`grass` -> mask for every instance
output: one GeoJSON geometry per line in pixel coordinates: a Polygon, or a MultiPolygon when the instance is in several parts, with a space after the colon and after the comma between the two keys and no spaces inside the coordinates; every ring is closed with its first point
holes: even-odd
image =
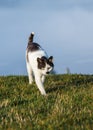
{"type": "Polygon", "coordinates": [[[93,75],[79,75],[76,74],[72,75],[51,75],[47,77],[45,84],[45,88],[47,92],[47,96],[42,96],[39,91],[35,84],[29,85],[27,76],[7,76],[5,77],[1,76],[0,79],[0,130],[93,130],[93,75]]]}

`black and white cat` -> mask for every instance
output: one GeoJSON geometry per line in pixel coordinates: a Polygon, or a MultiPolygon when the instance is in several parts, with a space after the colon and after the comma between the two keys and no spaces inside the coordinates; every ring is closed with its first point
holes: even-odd
{"type": "Polygon", "coordinates": [[[53,56],[50,56],[49,59],[46,53],[38,43],[33,42],[34,32],[32,32],[29,38],[28,45],[26,51],[26,59],[27,69],[29,80],[29,84],[32,84],[33,80],[33,76],[34,76],[36,84],[37,84],[37,86],[39,89],[42,95],[46,95],[46,91],[45,91],[44,87],[43,83],[44,85],[45,76],[50,73],[53,69],[54,67],[53,60],[53,56]]]}

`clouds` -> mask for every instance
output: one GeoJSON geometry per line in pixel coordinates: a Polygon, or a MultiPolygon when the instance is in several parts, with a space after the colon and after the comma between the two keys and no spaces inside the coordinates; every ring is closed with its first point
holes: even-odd
{"type": "MultiPolygon", "coordinates": [[[[93,40],[92,36],[93,32],[93,11],[92,9],[93,5],[92,0],[86,1],[88,0],[76,1],[70,0],[64,1],[66,0],[53,1],[39,0],[41,1],[33,0],[35,1],[29,0],[26,1],[22,0],[18,0],[20,1],[15,0],[13,1],[9,0],[7,1],[3,1],[5,2],[2,7],[0,6],[0,37],[1,35],[0,42],[0,62],[1,60],[0,68],[2,68],[2,72],[0,69],[0,75],[5,73],[6,74],[26,74],[25,59],[25,51],[29,35],[30,35],[31,31],[35,31],[35,41],[41,44],[49,54],[54,56],[55,66],[56,71],[59,73],[63,73],[65,72],[65,68],[69,67],[72,73],[93,73],[92,67],[91,67],[93,64],[92,60],[93,54],[93,40]],[[10,7],[7,3],[11,4],[11,9],[10,7]],[[89,67],[89,72],[88,70],[89,67]]],[[[2,5],[1,2],[0,5],[2,5]]]]}
{"type": "MultiPolygon", "coordinates": [[[[64,43],[65,41],[64,47],[67,43],[67,45],[72,45],[71,49],[73,46],[81,49],[82,49],[87,47],[92,45],[92,40],[93,40],[92,36],[93,32],[93,12],[90,12],[90,13],[84,10],[78,8],[76,9],[63,12],[61,11],[52,13],[52,15],[50,12],[50,15],[47,20],[46,20],[42,26],[43,26],[43,27],[46,31],[47,32],[50,33],[50,37],[51,35],[51,34],[56,38],[58,42],[64,43]],[[49,29],[49,32],[48,31],[49,29]]],[[[42,32],[44,31],[43,29],[42,32]]],[[[51,39],[52,41],[52,36],[51,39]]]]}
{"type": "Polygon", "coordinates": [[[87,9],[93,9],[93,1],[91,0],[81,0],[83,1],[79,0],[62,0],[56,1],[50,0],[52,1],[48,0],[47,1],[45,0],[38,0],[40,1],[36,0],[32,1],[33,0],[25,0],[27,1],[23,0],[0,0],[0,7],[9,7],[9,8],[20,6],[18,7],[23,7],[23,5],[26,9],[26,7],[28,8],[43,10],[41,9],[45,10],[43,9],[56,10],[54,9],[59,10],[66,9],[67,11],[67,9],[79,7],[87,9]]]}
{"type": "Polygon", "coordinates": [[[19,5],[20,1],[20,0],[19,1],[15,0],[0,0],[0,8],[13,8],[19,5]]]}
{"type": "MultiPolygon", "coordinates": [[[[67,67],[69,66],[71,70],[71,72],[76,73],[92,73],[92,67],[91,69],[89,68],[90,64],[93,64],[92,60],[91,63],[89,59],[92,59],[93,56],[92,50],[93,46],[92,41],[93,43],[93,36],[92,38],[93,30],[93,23],[92,25],[93,19],[93,12],[89,12],[82,9],[76,8],[77,9],[67,11],[65,12],[59,12],[57,15],[55,12],[54,16],[52,15],[48,23],[47,22],[46,33],[50,29],[51,43],[55,44],[54,45],[53,52],[55,52],[54,55],[55,59],[57,59],[56,66],[57,64],[56,71],[57,69],[60,74],[60,70],[62,73],[64,69],[65,71],[66,65],[67,67]],[[83,62],[84,61],[86,61],[86,64],[83,62]],[[78,61],[82,61],[82,62],[78,62],[78,61]],[[55,41],[54,39],[55,37],[55,41]]],[[[47,49],[50,50],[50,48],[47,49]]]]}

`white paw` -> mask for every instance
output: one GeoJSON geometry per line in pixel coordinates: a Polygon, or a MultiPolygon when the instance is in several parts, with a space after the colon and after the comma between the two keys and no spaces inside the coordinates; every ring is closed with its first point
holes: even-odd
{"type": "Polygon", "coordinates": [[[46,96],[47,95],[46,92],[41,92],[42,95],[46,96]]]}
{"type": "Polygon", "coordinates": [[[29,84],[32,84],[33,82],[34,81],[29,81],[29,84]]]}

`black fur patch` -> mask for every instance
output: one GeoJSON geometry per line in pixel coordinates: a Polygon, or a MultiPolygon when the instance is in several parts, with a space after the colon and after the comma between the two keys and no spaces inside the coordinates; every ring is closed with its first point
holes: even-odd
{"type": "Polygon", "coordinates": [[[44,56],[40,58],[37,58],[38,64],[38,68],[41,69],[45,68],[46,64],[46,63],[50,65],[52,67],[54,67],[54,65],[52,61],[53,60],[49,60],[54,58],[52,57],[48,58],[48,59],[44,56]]]}
{"type": "Polygon", "coordinates": [[[37,57],[38,65],[38,69],[42,69],[45,68],[46,64],[46,62],[47,58],[43,56],[44,57],[38,58],[37,57]]]}
{"type": "Polygon", "coordinates": [[[32,52],[39,50],[41,47],[38,43],[31,42],[31,44],[29,41],[27,48],[27,52],[31,51],[32,52]]]}
{"type": "Polygon", "coordinates": [[[47,60],[47,64],[48,64],[52,67],[54,67],[54,65],[52,61],[53,60],[53,56],[50,56],[47,60]]]}

